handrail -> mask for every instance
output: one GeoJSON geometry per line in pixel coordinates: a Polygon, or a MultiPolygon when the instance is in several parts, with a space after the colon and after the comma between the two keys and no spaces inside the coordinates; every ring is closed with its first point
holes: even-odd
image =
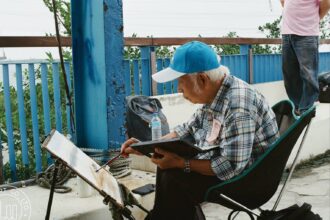
{"type": "MultiPolygon", "coordinates": [[[[241,44],[239,45],[246,44],[281,44],[281,39],[259,38],[231,38],[209,37],[193,37],[171,38],[142,38],[126,37],[125,40],[125,45],[130,46],[162,46],[181,45],[189,41],[191,41],[196,40],[201,41],[207,44],[219,45],[220,44],[234,45],[241,44]]],[[[329,42],[330,44],[330,39],[329,42]]]]}
{"type": "MultiPolygon", "coordinates": [[[[180,45],[185,43],[189,41],[196,40],[202,41],[208,44],[212,44],[216,45],[223,44],[231,45],[254,44],[281,44],[281,38],[232,38],[210,37],[190,37],[168,38],[157,38],[141,37],[137,38],[133,37],[125,37],[124,42],[125,46],[163,46],[180,45]]],[[[57,47],[58,45],[57,41],[55,37],[39,36],[0,36],[0,47],[57,47]]],[[[62,47],[71,47],[72,43],[71,37],[61,37],[62,47]]],[[[321,39],[319,44],[330,44],[330,39],[321,39]]]]}
{"type": "MultiPolygon", "coordinates": [[[[0,47],[57,47],[58,45],[58,41],[57,43],[56,37],[36,36],[0,36],[0,47]]],[[[62,37],[61,40],[62,46],[67,47],[71,47],[71,37],[62,37]]]]}
{"type": "MultiPolygon", "coordinates": [[[[0,65],[3,64],[41,64],[45,63],[47,64],[51,62],[49,61],[51,60],[43,59],[22,59],[20,60],[0,60],[0,65]]],[[[55,59],[51,61],[53,63],[59,63],[60,61],[59,59],[55,59]]]]}

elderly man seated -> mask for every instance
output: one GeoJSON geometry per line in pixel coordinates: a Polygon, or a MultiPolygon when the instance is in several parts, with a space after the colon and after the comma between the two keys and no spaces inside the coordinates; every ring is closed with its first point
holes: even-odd
{"type": "MultiPolygon", "coordinates": [[[[174,131],[161,138],[172,138],[189,134],[193,135],[197,143],[201,148],[213,145],[219,146],[212,151],[197,155],[194,159],[187,160],[173,153],[156,148],[156,155],[150,159],[157,165],[156,190],[154,207],[146,219],[159,220],[191,220],[195,218],[196,208],[203,201],[203,197],[207,189],[211,186],[234,177],[252,165],[278,137],[278,130],[274,113],[263,96],[248,84],[226,72],[219,62],[218,56],[212,48],[201,42],[193,41],[183,45],[176,50],[171,63],[169,67],[153,75],[153,80],[161,84],[178,78],[178,89],[189,102],[205,104],[197,110],[187,122],[174,128],[174,131]]],[[[129,146],[138,141],[132,137],[123,144],[121,150],[123,155],[139,154],[129,146]]]]}

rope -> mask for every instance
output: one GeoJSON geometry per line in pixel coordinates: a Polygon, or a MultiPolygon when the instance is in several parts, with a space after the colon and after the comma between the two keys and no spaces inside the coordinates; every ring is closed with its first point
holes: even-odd
{"type": "MultiPolygon", "coordinates": [[[[113,161],[109,167],[109,170],[114,177],[118,179],[126,176],[130,174],[131,174],[131,170],[130,165],[132,161],[132,159],[130,158],[126,158],[120,157],[113,161]]],[[[91,148],[79,148],[83,151],[100,165],[102,165],[108,161],[112,158],[118,155],[119,151],[117,150],[107,150],[91,148]]]]}
{"type": "MultiPolygon", "coordinates": [[[[54,191],[58,193],[67,193],[73,190],[72,189],[72,188],[67,186],[63,186],[64,183],[69,179],[74,176],[74,175],[71,170],[64,165],[60,164],[58,168],[58,172],[56,178],[55,189],[54,191]]],[[[40,186],[44,188],[50,189],[53,179],[54,170],[55,168],[55,164],[51,164],[45,171],[38,174],[37,173],[36,179],[36,183],[40,186]]]]}
{"type": "Polygon", "coordinates": [[[132,161],[132,159],[130,158],[126,158],[120,157],[112,163],[109,170],[115,178],[121,178],[126,176],[130,174],[131,174],[131,170],[130,165],[132,161]]]}

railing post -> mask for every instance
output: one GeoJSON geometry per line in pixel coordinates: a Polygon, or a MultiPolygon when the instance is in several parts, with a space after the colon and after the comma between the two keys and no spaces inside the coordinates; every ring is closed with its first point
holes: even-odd
{"type": "Polygon", "coordinates": [[[39,134],[38,113],[37,96],[35,75],[34,64],[30,64],[28,65],[29,83],[30,105],[31,111],[32,127],[32,131],[34,150],[35,159],[36,167],[36,171],[41,173],[42,169],[42,165],[41,150],[39,138],[39,134]]]}
{"type": "Polygon", "coordinates": [[[3,184],[4,180],[3,173],[3,162],[2,147],[1,132],[0,130],[0,184],[3,184]]]}
{"type": "Polygon", "coordinates": [[[249,69],[249,83],[252,84],[254,83],[254,79],[253,64],[253,54],[252,49],[250,46],[248,55],[249,69]]]}
{"type": "Polygon", "coordinates": [[[28,167],[29,163],[28,152],[27,133],[26,128],[26,115],[24,109],[24,95],[23,86],[22,69],[22,65],[20,64],[16,64],[16,81],[17,97],[19,112],[19,120],[20,134],[21,138],[22,160],[25,167],[28,167]]]}
{"type": "Polygon", "coordinates": [[[252,84],[253,84],[253,58],[252,49],[251,45],[245,44],[244,45],[240,45],[240,54],[242,55],[246,55],[247,57],[247,71],[248,75],[247,78],[249,83],[252,84]]]}
{"type": "Polygon", "coordinates": [[[142,68],[142,80],[143,78],[142,85],[142,93],[145,95],[157,95],[157,85],[156,83],[152,81],[151,75],[157,72],[156,61],[156,56],[155,47],[151,46],[146,46],[148,47],[140,47],[141,52],[142,68]],[[144,67],[143,63],[145,63],[145,69],[142,67],[144,67]]]}
{"type": "Polygon", "coordinates": [[[11,177],[13,181],[17,181],[16,168],[16,159],[14,143],[13,127],[12,120],[12,114],[10,98],[10,93],[9,72],[9,68],[8,64],[5,64],[1,67],[3,67],[3,84],[4,88],[3,92],[4,96],[4,107],[6,119],[7,137],[7,141],[9,153],[9,161],[11,173],[11,177]]]}
{"type": "MultiPolygon", "coordinates": [[[[155,49],[153,46],[152,49],[150,56],[151,56],[151,74],[155,74],[157,71],[157,61],[155,49]]],[[[151,79],[152,89],[152,95],[154,96],[158,95],[157,92],[157,83],[151,79]]]]}
{"type": "Polygon", "coordinates": [[[142,80],[142,94],[148,96],[149,96],[152,94],[151,75],[151,54],[152,48],[149,46],[143,46],[145,47],[140,47],[141,53],[141,62],[142,80]]]}

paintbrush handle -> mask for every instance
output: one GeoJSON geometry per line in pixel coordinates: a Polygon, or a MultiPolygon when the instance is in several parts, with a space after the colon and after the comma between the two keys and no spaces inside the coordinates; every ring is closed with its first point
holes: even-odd
{"type": "Polygon", "coordinates": [[[114,161],[121,156],[121,153],[120,153],[108,161],[95,171],[97,172],[101,169],[108,165],[109,165],[114,161]]]}
{"type": "Polygon", "coordinates": [[[104,164],[95,171],[97,172],[103,168],[107,165],[107,164],[108,163],[104,164]]]}

